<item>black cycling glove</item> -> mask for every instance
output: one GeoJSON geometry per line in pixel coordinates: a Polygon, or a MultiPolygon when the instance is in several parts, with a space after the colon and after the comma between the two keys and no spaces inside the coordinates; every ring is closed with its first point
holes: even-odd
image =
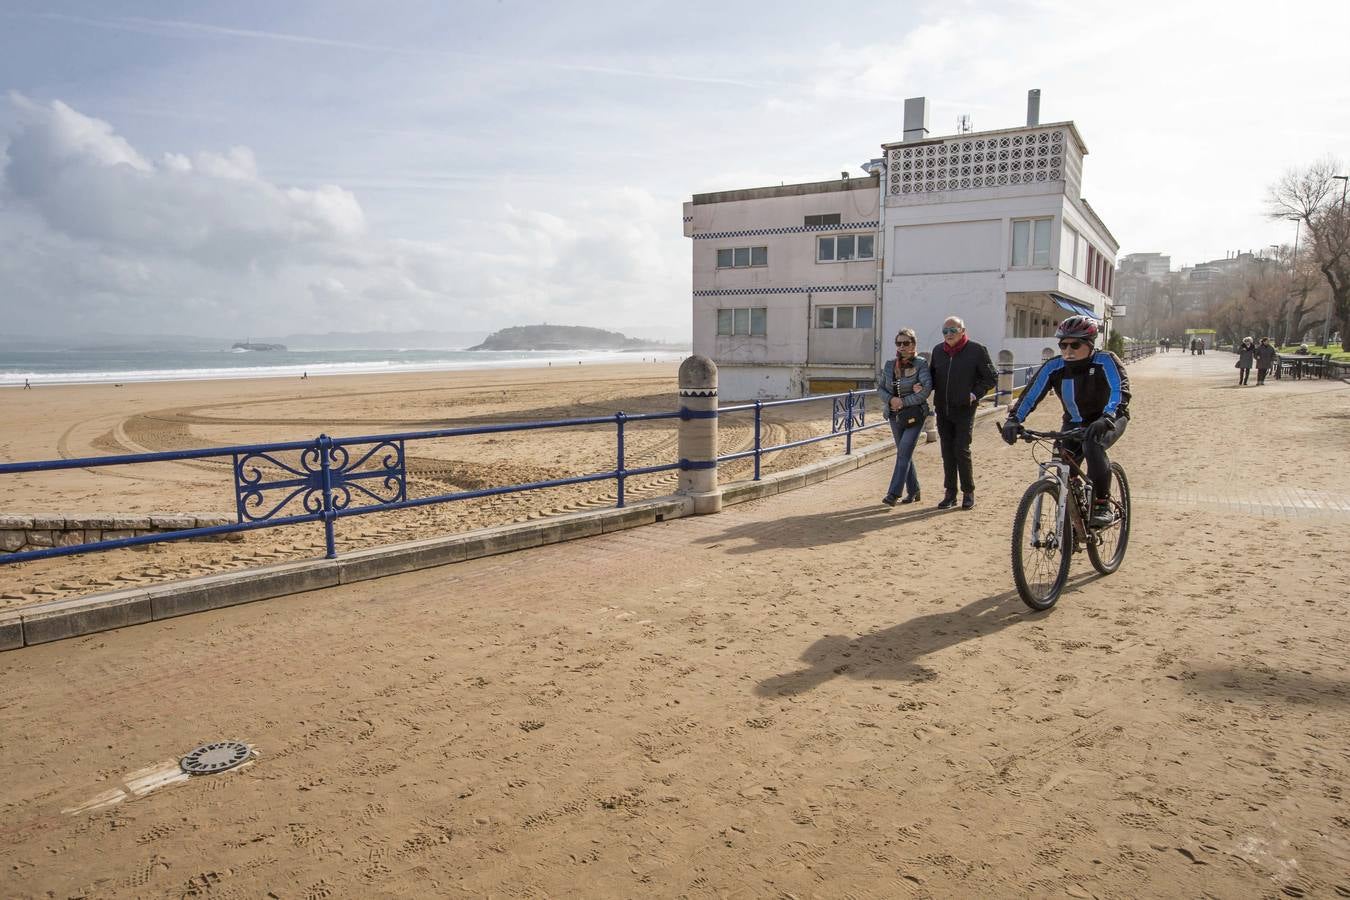
{"type": "Polygon", "coordinates": [[[1022,429],[1022,425],[1017,419],[1009,417],[1002,426],[1001,430],[1003,439],[1007,444],[1011,445],[1015,444],[1022,429]]]}
{"type": "Polygon", "coordinates": [[[1107,436],[1115,430],[1115,422],[1114,418],[1108,415],[1104,415],[1088,425],[1086,431],[1086,437],[1099,440],[1107,436]]]}

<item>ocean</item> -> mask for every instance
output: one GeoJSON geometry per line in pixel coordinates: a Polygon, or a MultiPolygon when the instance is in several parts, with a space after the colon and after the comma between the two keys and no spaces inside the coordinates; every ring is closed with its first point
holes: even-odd
{"type": "Polygon", "coordinates": [[[227,350],[87,350],[0,351],[0,387],[22,386],[26,380],[33,385],[109,383],[243,378],[272,378],[350,374],[464,370],[619,361],[672,361],[682,359],[688,352],[656,351],[562,351],[360,350],[231,351],[227,350]]]}

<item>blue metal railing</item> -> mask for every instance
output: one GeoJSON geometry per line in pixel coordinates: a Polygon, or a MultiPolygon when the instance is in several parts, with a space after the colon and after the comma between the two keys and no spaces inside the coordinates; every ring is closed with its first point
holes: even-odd
{"type": "Polygon", "coordinates": [[[66,546],[0,554],[0,565],[168,541],[212,536],[319,521],[323,522],[327,558],[336,557],[334,524],[340,518],[610,479],[616,481],[616,507],[624,507],[626,478],[691,467],[686,461],[630,468],[625,463],[625,427],[630,422],[686,418],[689,412],[683,411],[631,415],[620,412],[608,416],[336,438],[323,434],[314,440],[125,455],[0,464],[0,475],[171,461],[229,458],[234,482],[236,523],[155,533],[66,546]],[[613,423],[616,429],[616,469],[563,478],[413,498],[407,497],[407,441],[555,428],[595,426],[613,423]],[[283,515],[283,510],[298,500],[303,512],[283,515]],[[293,461],[278,454],[299,453],[293,461]],[[269,477],[268,471],[280,471],[280,477],[269,477]]]}
{"type": "Polygon", "coordinates": [[[754,457],[753,481],[761,480],[763,454],[825,441],[843,435],[845,440],[845,453],[851,455],[853,434],[887,425],[885,420],[866,424],[866,400],[872,391],[848,391],[837,393],[774,401],[761,401],[719,408],[718,416],[754,410],[754,444],[751,449],[717,456],[719,463],[754,457]],[[825,434],[765,447],[762,443],[762,417],[763,409],[823,401],[832,400],[832,417],[831,432],[825,434]]]}
{"type": "MultiPolygon", "coordinates": [[[[620,412],[607,416],[335,438],[325,435],[310,440],[124,455],[0,464],[0,475],[160,462],[229,458],[234,485],[236,523],[154,533],[87,543],[0,554],[2,564],[314,522],[323,522],[327,558],[336,557],[335,522],[342,518],[612,479],[616,484],[616,508],[624,507],[627,478],[668,471],[710,467],[715,463],[680,460],[671,463],[629,468],[625,459],[625,427],[632,422],[713,417],[754,410],[754,443],[750,449],[718,456],[719,463],[754,457],[753,480],[761,480],[764,454],[843,437],[846,454],[852,454],[854,434],[886,426],[886,419],[867,423],[867,400],[872,391],[854,391],[784,400],[760,401],[705,411],[680,411],[631,415],[620,412]],[[615,469],[557,479],[408,498],[407,444],[411,441],[547,429],[609,425],[616,426],[615,469]],[[763,410],[827,400],[832,402],[831,432],[768,446],[763,445],[763,410]],[[282,513],[297,500],[303,512],[282,513]],[[287,453],[298,454],[293,461],[278,456],[287,453]]],[[[995,405],[1024,385],[1037,366],[1010,366],[1000,371],[1014,376],[1013,390],[997,390],[987,399],[995,405]]],[[[1138,347],[1131,360],[1150,354],[1154,348],[1138,347]]]]}

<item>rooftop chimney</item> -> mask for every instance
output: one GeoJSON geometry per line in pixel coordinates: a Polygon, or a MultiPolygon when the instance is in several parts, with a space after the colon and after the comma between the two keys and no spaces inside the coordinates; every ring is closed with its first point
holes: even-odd
{"type": "Polygon", "coordinates": [[[1040,102],[1040,89],[1032,89],[1028,91],[1027,106],[1027,118],[1026,122],[1027,126],[1035,126],[1039,125],[1040,102]]]}
{"type": "Polygon", "coordinates": [[[929,131],[929,111],[926,97],[917,97],[904,100],[904,134],[903,138],[904,142],[921,141],[927,138],[929,131]]]}

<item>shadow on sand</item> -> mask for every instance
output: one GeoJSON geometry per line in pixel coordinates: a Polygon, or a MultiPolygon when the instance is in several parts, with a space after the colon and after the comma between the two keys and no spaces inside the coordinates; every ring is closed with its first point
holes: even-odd
{"type": "MultiPolygon", "coordinates": [[[[961,643],[993,634],[1003,629],[1045,615],[1031,611],[1012,590],[982,598],[954,611],[921,615],[899,624],[852,638],[841,635],[828,635],[815,642],[800,655],[808,667],[766,679],[755,687],[756,694],[765,697],[802,694],[838,676],[899,681],[932,681],[937,673],[917,663],[919,658],[961,643]]],[[[1095,571],[1072,576],[1064,588],[1066,592],[1101,577],[1095,571]]]]}
{"type": "Polygon", "coordinates": [[[747,554],[766,550],[799,549],[849,541],[866,534],[883,529],[916,523],[931,518],[948,514],[960,515],[960,510],[938,510],[931,502],[917,507],[898,506],[893,510],[878,503],[873,506],[815,514],[784,517],[770,520],[746,522],[729,527],[721,533],[700,538],[695,542],[715,547],[727,543],[744,541],[749,543],[725,548],[727,554],[747,554]]]}

